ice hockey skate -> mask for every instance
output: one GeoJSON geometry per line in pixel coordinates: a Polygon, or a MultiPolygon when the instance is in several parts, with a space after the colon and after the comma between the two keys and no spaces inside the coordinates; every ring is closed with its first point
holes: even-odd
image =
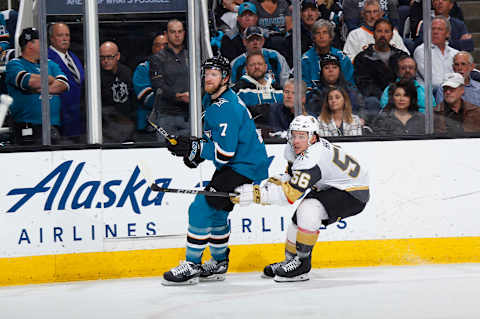
{"type": "Polygon", "coordinates": [[[279,266],[276,270],[274,280],[277,282],[287,282],[304,281],[309,280],[308,274],[311,269],[311,257],[300,258],[297,256],[284,264],[279,266]]]}
{"type": "Polygon", "coordinates": [[[266,266],[264,268],[263,272],[261,276],[263,278],[271,279],[275,277],[275,273],[278,268],[283,265],[290,261],[293,257],[288,258],[287,256],[286,259],[280,262],[273,263],[266,266]]]}
{"type": "Polygon", "coordinates": [[[162,284],[167,286],[178,285],[193,285],[199,283],[199,277],[202,271],[201,265],[192,262],[186,261],[182,261],[180,265],[174,268],[169,271],[164,273],[163,280],[162,284]]]}
{"type": "Polygon", "coordinates": [[[200,275],[200,281],[204,282],[209,281],[221,281],[225,280],[225,274],[228,270],[229,258],[228,258],[230,250],[231,249],[227,248],[226,255],[226,259],[222,261],[217,261],[212,258],[208,261],[201,265],[201,269],[202,271],[200,275]]]}

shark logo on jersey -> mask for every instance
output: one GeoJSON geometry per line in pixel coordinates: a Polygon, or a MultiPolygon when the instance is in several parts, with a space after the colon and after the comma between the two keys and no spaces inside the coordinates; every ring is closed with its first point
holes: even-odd
{"type": "Polygon", "coordinates": [[[222,104],[230,102],[224,98],[220,98],[214,103],[212,104],[218,106],[216,107],[221,107],[222,105],[222,104]]]}

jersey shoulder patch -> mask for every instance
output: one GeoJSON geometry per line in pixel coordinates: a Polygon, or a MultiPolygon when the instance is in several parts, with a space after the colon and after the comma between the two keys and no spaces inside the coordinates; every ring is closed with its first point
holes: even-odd
{"type": "Polygon", "coordinates": [[[219,98],[213,103],[211,104],[216,106],[218,107],[220,107],[224,104],[229,102],[228,100],[222,97],[220,98],[219,98]]]}

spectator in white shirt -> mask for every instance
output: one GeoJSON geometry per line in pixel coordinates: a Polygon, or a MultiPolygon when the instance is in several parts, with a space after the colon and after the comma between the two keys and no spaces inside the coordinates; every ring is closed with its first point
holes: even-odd
{"type": "MultiPolygon", "coordinates": [[[[451,48],[448,44],[447,40],[450,34],[450,24],[447,18],[441,16],[437,16],[432,19],[431,27],[432,41],[432,86],[435,95],[445,78],[446,74],[453,72],[453,58],[459,52],[455,49],[451,48]]],[[[417,81],[423,84],[425,76],[425,67],[424,44],[419,45],[414,52],[414,58],[417,63],[417,81]]]]}

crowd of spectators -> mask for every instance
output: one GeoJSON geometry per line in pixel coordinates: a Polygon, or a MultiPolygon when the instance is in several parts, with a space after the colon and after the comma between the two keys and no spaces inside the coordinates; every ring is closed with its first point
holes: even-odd
{"type": "MultiPolygon", "coordinates": [[[[474,49],[472,34],[468,32],[460,9],[453,0],[432,0],[432,91],[427,93],[424,85],[425,65],[421,0],[302,0],[301,5],[301,28],[302,112],[319,118],[322,136],[385,135],[425,135],[425,96],[429,93],[434,109],[434,129],[436,133],[480,132],[480,73],[476,69],[471,53],[474,49]]],[[[212,14],[215,28],[212,37],[213,54],[220,54],[229,59],[232,69],[230,85],[245,103],[264,137],[283,137],[294,114],[295,98],[292,23],[292,3],[288,0],[216,0],[218,4],[212,14]]],[[[151,54],[133,70],[122,62],[122,48],[114,41],[103,41],[100,46],[102,120],[104,143],[115,143],[156,140],[155,132],[148,124],[149,120],[174,135],[190,134],[189,60],[185,26],[181,20],[170,19],[165,30],[158,30],[151,42],[151,54]]],[[[67,23],[54,23],[48,27],[49,86],[53,143],[85,143],[85,71],[81,61],[70,49],[70,29],[67,23]]],[[[27,27],[20,36],[21,56],[9,59],[3,79],[3,91],[15,98],[9,114],[15,144],[38,144],[41,138],[41,110],[38,31],[27,27]]],[[[0,56],[4,57],[13,46],[4,16],[0,14],[0,56]]]]}

